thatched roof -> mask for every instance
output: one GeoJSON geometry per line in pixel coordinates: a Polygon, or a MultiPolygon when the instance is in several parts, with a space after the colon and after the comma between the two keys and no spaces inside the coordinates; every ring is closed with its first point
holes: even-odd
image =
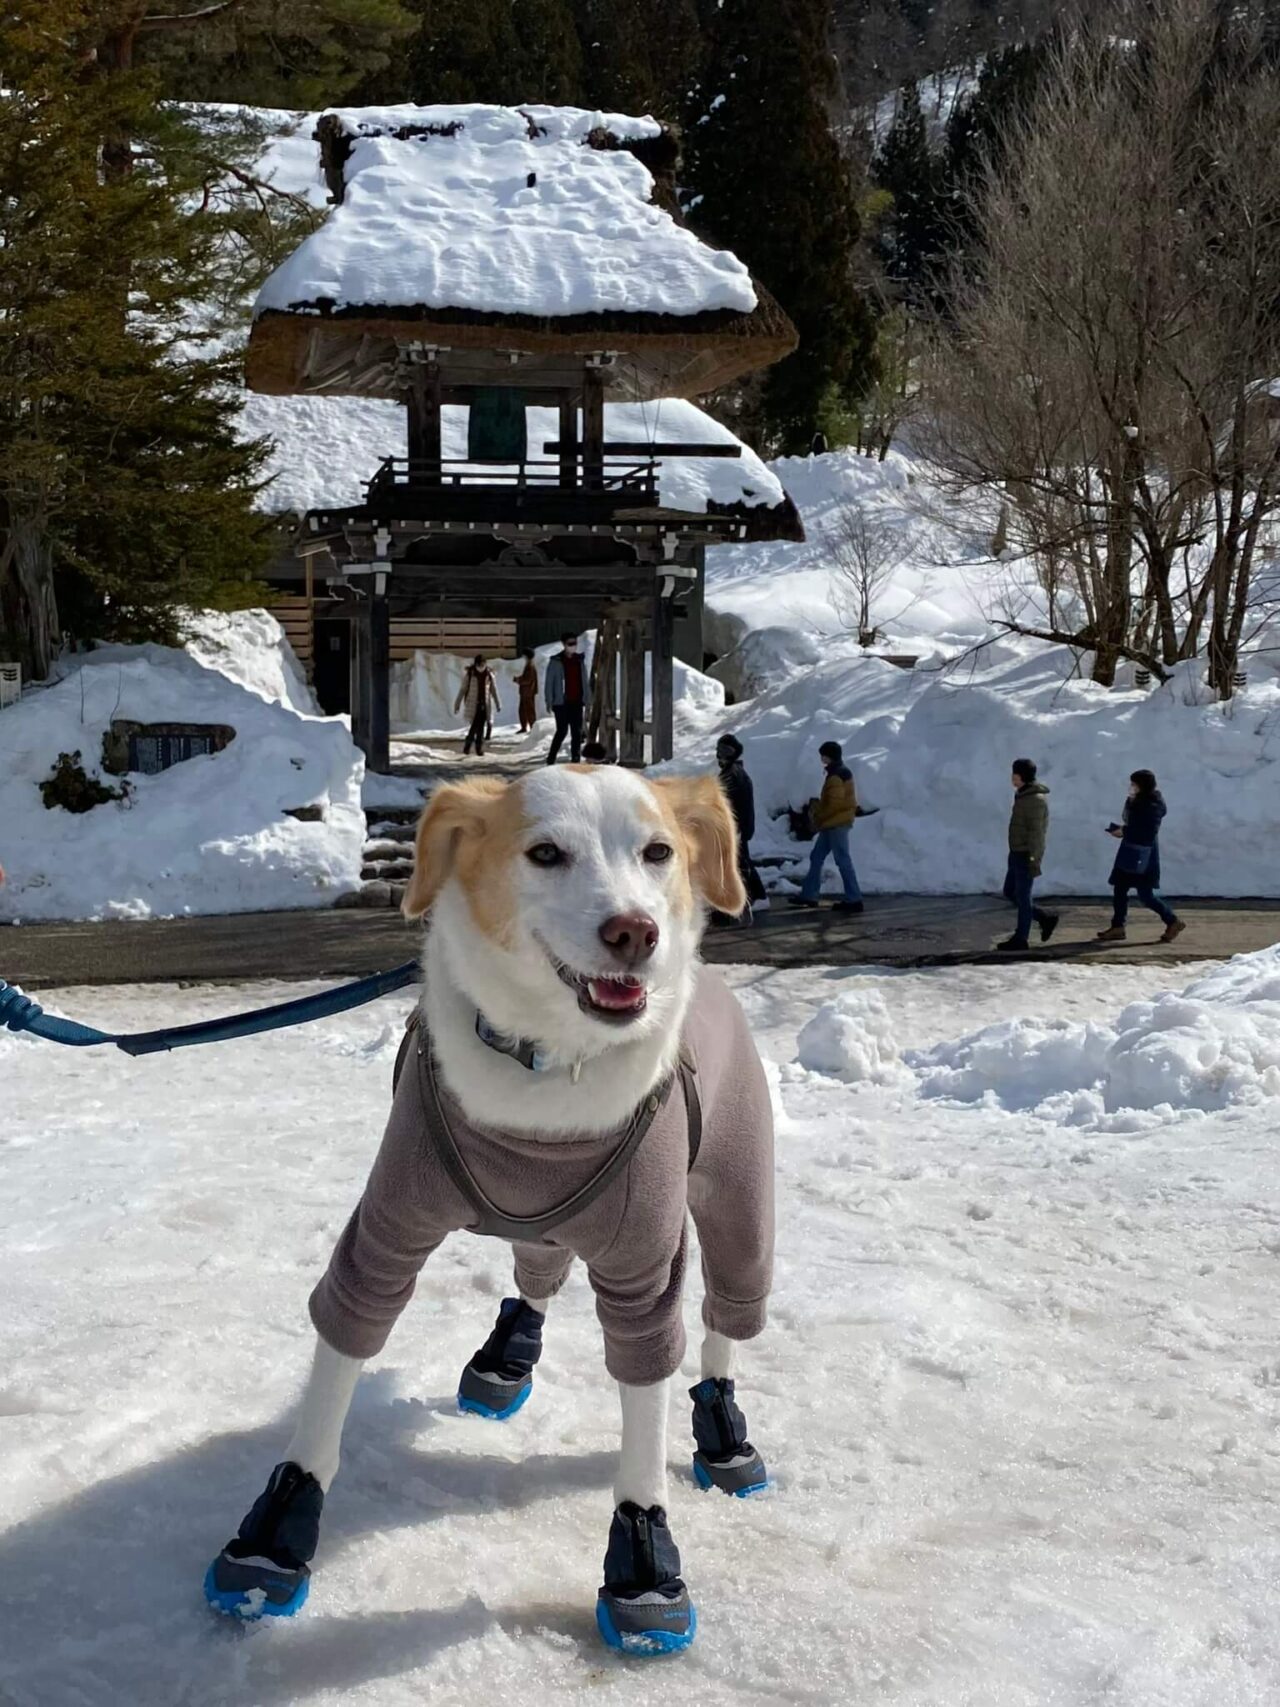
{"type": "Polygon", "coordinates": [[[438,350],[445,388],[501,383],[543,394],[580,380],[584,358],[609,353],[606,394],[619,400],[699,395],[780,359],[796,347],[795,329],[777,304],[731,255],[704,245],[678,220],[673,189],[678,146],[674,133],[654,122],[569,109],[466,106],[361,109],[323,114],[317,128],[323,169],[337,205],[327,221],[270,278],[259,297],[245,371],[250,388],[274,394],[404,395],[404,353],[416,346],[438,350]]]}

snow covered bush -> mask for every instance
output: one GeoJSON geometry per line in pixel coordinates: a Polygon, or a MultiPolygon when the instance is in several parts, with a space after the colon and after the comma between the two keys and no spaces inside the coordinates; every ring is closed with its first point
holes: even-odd
{"type": "Polygon", "coordinates": [[[824,1004],[803,1027],[797,1038],[798,1060],[803,1067],[848,1083],[885,1083],[901,1075],[903,1070],[893,1035],[893,1020],[884,999],[877,991],[853,989],[824,1004]]]}
{"type": "Polygon", "coordinates": [[[970,1103],[988,1101],[1007,1110],[1024,1110],[1071,1125],[1127,1110],[1212,1111],[1280,1096],[1280,945],[1254,954],[1238,956],[1177,992],[1168,992],[1126,1006],[1113,1024],[1011,1019],[905,1057],[907,1065],[918,1074],[922,1096],[970,1103]]]}

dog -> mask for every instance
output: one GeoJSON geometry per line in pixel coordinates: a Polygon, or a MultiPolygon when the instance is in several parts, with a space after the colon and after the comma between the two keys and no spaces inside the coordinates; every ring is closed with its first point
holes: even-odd
{"type": "Polygon", "coordinates": [[[609,1645],[638,1655],[677,1651],[692,1642],[697,1622],[667,1518],[666,1430],[669,1386],[685,1350],[680,1306],[689,1210],[699,1230],[704,1281],[701,1380],[692,1388],[695,1480],[701,1487],[743,1496],[768,1484],[764,1462],[749,1441],[731,1373],[734,1345],[762,1331],[773,1265],[773,1131],[767,1084],[741,1010],[720,978],[697,959],[708,909],[738,914],[745,906],[732,817],[713,777],[649,780],[612,766],[551,768],[509,784],[487,778],[437,789],[421,817],[405,914],[426,920],[423,996],[400,1048],[391,1116],[365,1191],[309,1304],[319,1340],[290,1445],[238,1532],[208,1568],[205,1593],[215,1609],[243,1617],[292,1614],[305,1600],[325,1493],[338,1469],[341,1430],[363,1361],[380,1350],[431,1251],[460,1228],[508,1239],[515,1252],[515,1287],[458,1385],[462,1410],[506,1421],[529,1399],[547,1313],[576,1256],[586,1263],[621,1404],[621,1443],[597,1624],[609,1645]]]}

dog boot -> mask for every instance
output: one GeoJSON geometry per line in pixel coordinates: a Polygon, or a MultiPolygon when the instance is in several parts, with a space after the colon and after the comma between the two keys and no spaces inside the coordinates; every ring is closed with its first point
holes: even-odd
{"type": "Polygon", "coordinates": [[[736,1403],[734,1381],[725,1379],[705,1379],[689,1390],[693,1405],[693,1430],[697,1446],[693,1463],[694,1479],[703,1490],[714,1488],[738,1497],[747,1497],[768,1487],[768,1476],[763,1460],[747,1439],[745,1417],[736,1403]]]}
{"type": "Polygon", "coordinates": [[[216,1611],[248,1620],[269,1616],[290,1616],[301,1608],[309,1593],[309,1563],[316,1550],[324,1495],[315,1477],[291,1461],[275,1467],[266,1487],[240,1525],[238,1533],[209,1566],[204,1582],[205,1597],[216,1611]]]}
{"type": "Polygon", "coordinates": [[[532,1372],[541,1355],[544,1317],[519,1298],[503,1299],[495,1327],[483,1347],[475,1353],[461,1375],[458,1393],[458,1409],[493,1420],[507,1420],[525,1404],[532,1390],[532,1372]]]}
{"type": "Polygon", "coordinates": [[[645,1657],[677,1652],[691,1645],[696,1631],[696,1615],[680,1573],[680,1558],[662,1506],[645,1509],[628,1500],[614,1511],[604,1565],[604,1582],[597,1599],[597,1626],[606,1645],[626,1653],[645,1657]]]}

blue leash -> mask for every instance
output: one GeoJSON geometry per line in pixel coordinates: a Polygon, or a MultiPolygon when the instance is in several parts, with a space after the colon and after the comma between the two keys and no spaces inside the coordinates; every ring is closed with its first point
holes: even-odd
{"type": "Polygon", "coordinates": [[[132,1057],[264,1033],[345,1012],[419,981],[419,964],[413,960],[391,970],[317,994],[236,1015],[180,1026],[133,1034],[108,1033],[86,1025],[46,1014],[34,999],[0,979],[0,1024],[15,1032],[27,1032],[42,1039],[72,1046],[113,1044],[132,1057]]]}

